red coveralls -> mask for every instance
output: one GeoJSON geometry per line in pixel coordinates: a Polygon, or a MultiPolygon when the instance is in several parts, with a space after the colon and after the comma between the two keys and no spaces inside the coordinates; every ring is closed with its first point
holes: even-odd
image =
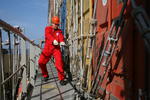
{"type": "Polygon", "coordinates": [[[59,81],[60,80],[64,80],[64,76],[63,63],[61,52],[59,44],[58,46],[53,45],[53,41],[56,40],[59,42],[57,43],[64,42],[64,37],[61,30],[59,29],[55,30],[51,27],[53,26],[47,26],[45,29],[45,43],[44,48],[41,54],[38,62],[42,72],[43,77],[47,77],[48,76],[48,72],[46,66],[47,63],[50,59],[52,55],[55,59],[55,64],[58,74],[59,81]]]}

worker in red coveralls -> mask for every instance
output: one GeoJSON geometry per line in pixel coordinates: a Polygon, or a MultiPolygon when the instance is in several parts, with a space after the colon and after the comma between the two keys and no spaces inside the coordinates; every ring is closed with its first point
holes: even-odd
{"type": "Polygon", "coordinates": [[[44,48],[40,56],[38,63],[39,63],[39,68],[40,66],[43,77],[43,80],[46,81],[47,81],[49,77],[48,72],[46,66],[46,65],[50,59],[52,55],[54,57],[55,61],[55,66],[57,70],[58,74],[58,79],[59,77],[60,83],[61,85],[65,85],[66,83],[66,81],[64,79],[64,74],[63,63],[62,56],[61,52],[60,47],[61,46],[65,45],[64,38],[64,37],[61,30],[57,27],[59,27],[59,23],[60,23],[59,17],[55,16],[53,17],[52,18],[52,26],[47,26],[45,29],[45,43],[44,48]]]}

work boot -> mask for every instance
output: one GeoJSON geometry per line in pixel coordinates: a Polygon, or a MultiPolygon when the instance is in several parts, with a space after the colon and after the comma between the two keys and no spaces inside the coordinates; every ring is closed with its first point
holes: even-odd
{"type": "Polygon", "coordinates": [[[67,84],[67,81],[65,80],[60,80],[60,85],[64,86],[65,85],[67,84]]]}
{"type": "Polygon", "coordinates": [[[44,76],[42,80],[45,82],[47,82],[49,80],[49,76],[45,77],[44,76]]]}

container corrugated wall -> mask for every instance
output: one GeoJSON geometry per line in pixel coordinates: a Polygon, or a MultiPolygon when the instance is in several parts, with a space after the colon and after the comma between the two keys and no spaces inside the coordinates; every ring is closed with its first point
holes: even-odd
{"type": "MultiPolygon", "coordinates": [[[[105,99],[111,98],[115,98],[118,100],[127,100],[129,99],[134,100],[138,100],[139,90],[142,89],[142,91],[146,89],[146,87],[145,83],[147,79],[146,80],[145,67],[148,66],[145,62],[146,61],[145,56],[146,58],[143,40],[135,24],[132,16],[131,15],[131,9],[132,11],[130,0],[128,0],[128,2],[125,13],[125,25],[122,33],[117,44],[117,48],[116,48],[111,61],[110,62],[110,66],[112,66],[111,73],[106,74],[99,91],[101,93],[103,93],[106,87],[106,93],[105,99]],[[106,86],[106,81],[107,83],[108,79],[112,81],[106,86]]],[[[110,31],[110,27],[112,23],[112,19],[113,20],[118,17],[121,11],[123,3],[119,0],[98,0],[97,13],[97,17],[98,23],[97,27],[98,29],[98,33],[96,37],[96,42],[97,46],[95,48],[94,64],[95,66],[93,67],[96,67],[98,61],[96,61],[98,57],[97,58],[100,49],[104,47],[102,46],[106,43],[108,32],[110,31]]],[[[104,70],[106,69],[102,66],[101,65],[99,75],[103,77],[104,70]]],[[[140,4],[145,2],[147,1],[142,1],[144,2],[140,2],[140,4]]]]}
{"type": "MultiPolygon", "coordinates": [[[[96,13],[97,25],[97,32],[95,38],[95,43],[93,44],[94,48],[92,52],[92,59],[93,63],[91,65],[89,60],[87,60],[87,54],[88,44],[89,38],[86,37],[90,34],[90,24],[93,12],[94,6],[94,2],[97,0],[83,0],[83,5],[81,6],[82,3],[81,0],[66,0],[67,5],[66,28],[66,33],[69,34],[69,40],[68,38],[70,44],[69,48],[70,52],[71,67],[72,73],[81,78],[81,80],[83,83],[84,90],[90,90],[92,84],[83,78],[93,79],[94,81],[95,74],[99,66],[100,66],[98,78],[99,77],[104,75],[104,79],[100,82],[98,87],[96,89],[101,96],[102,94],[105,100],[109,99],[112,100],[135,100],[139,99],[139,95],[140,95],[139,91],[142,90],[142,93],[149,92],[149,84],[148,86],[150,76],[148,73],[150,69],[148,68],[150,65],[149,63],[150,57],[145,51],[144,43],[142,38],[134,22],[134,18],[131,15],[132,9],[130,0],[128,0],[127,6],[125,10],[124,16],[125,22],[123,29],[118,41],[111,60],[110,59],[109,65],[111,69],[106,70],[106,68],[101,64],[99,65],[101,55],[109,33],[113,20],[117,18],[120,14],[123,4],[122,0],[98,0],[96,13]],[[92,72],[92,76],[90,76],[89,71],[90,69],[92,72]],[[105,76],[103,71],[107,71],[105,76]],[[83,15],[82,12],[81,7],[83,7],[83,15]],[[83,21],[81,21],[82,19],[83,17],[83,21]]],[[[146,8],[148,14],[150,14],[148,10],[149,9],[148,5],[149,1],[147,0],[139,0],[138,3],[139,5],[143,5],[144,8],[146,8]]],[[[100,81],[97,77],[96,82],[100,81]]],[[[140,97],[143,98],[145,94],[140,97]]]]}

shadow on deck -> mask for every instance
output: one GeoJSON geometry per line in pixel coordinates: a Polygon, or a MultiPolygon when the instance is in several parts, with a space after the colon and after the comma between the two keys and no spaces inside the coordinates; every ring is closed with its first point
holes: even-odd
{"type": "Polygon", "coordinates": [[[48,81],[47,82],[43,82],[42,79],[42,75],[41,77],[40,70],[37,76],[36,82],[35,85],[31,98],[31,100],[73,100],[73,96],[74,90],[70,84],[69,83],[64,86],[61,86],[58,79],[57,74],[57,72],[55,66],[54,66],[51,64],[47,64],[47,68],[49,73],[49,77],[50,77],[48,81]],[[52,75],[54,74],[54,76],[52,75]],[[52,73],[53,71],[53,74],[52,73]]]}

